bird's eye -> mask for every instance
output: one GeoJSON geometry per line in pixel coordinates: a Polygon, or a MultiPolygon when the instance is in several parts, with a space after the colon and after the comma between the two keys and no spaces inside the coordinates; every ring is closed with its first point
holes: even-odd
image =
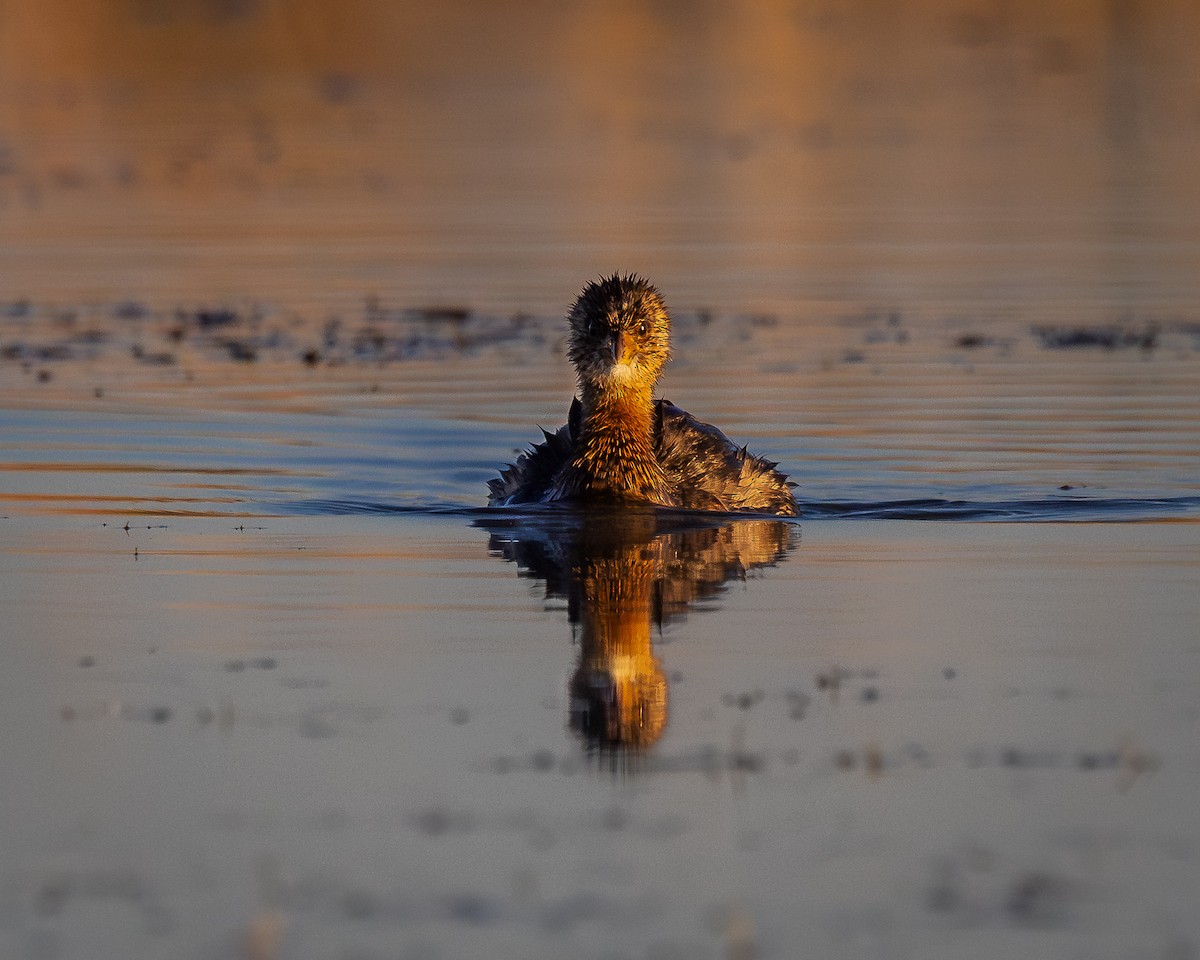
{"type": "Polygon", "coordinates": [[[648,331],[648,324],[646,321],[642,321],[638,326],[637,331],[639,335],[644,337],[648,331]]]}

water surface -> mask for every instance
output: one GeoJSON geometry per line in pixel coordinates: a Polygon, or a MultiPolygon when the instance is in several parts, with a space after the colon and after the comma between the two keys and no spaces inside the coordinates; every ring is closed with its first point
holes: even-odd
{"type": "Polygon", "coordinates": [[[1200,850],[1191,800],[1200,780],[1192,743],[1200,717],[1193,696],[1200,600],[1198,356],[1190,327],[1163,325],[1152,344],[1055,346],[1030,327],[919,326],[891,315],[833,319],[782,353],[784,320],[679,316],[676,355],[663,391],[780,461],[799,483],[799,522],[628,512],[616,517],[553,509],[483,510],[486,479],[542,424],[556,425],[570,395],[558,318],[527,318],[502,337],[472,338],[507,325],[484,316],[363,318],[383,337],[333,336],[235,317],[214,331],[196,317],[122,319],[99,309],[75,326],[106,334],[78,338],[33,310],[5,326],[20,351],[0,368],[8,386],[0,480],[0,597],[5,613],[0,754],[15,777],[3,793],[7,851],[0,890],[0,940],[16,956],[427,957],[794,956],[797,942],[821,956],[1011,955],[1018,949],[1122,957],[1190,950],[1200,850]],[[256,357],[235,359],[231,338],[256,357]]]}

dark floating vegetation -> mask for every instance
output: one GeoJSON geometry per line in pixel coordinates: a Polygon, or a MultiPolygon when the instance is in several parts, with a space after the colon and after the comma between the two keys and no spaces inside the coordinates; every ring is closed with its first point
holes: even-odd
{"type": "MultiPolygon", "coordinates": [[[[368,296],[358,310],[318,317],[290,312],[255,303],[178,306],[164,309],[136,300],[72,307],[34,303],[25,297],[0,302],[0,363],[18,363],[28,372],[49,371],[49,366],[74,361],[108,360],[123,354],[145,367],[184,366],[197,352],[205,360],[250,366],[261,362],[293,363],[309,369],[357,364],[383,365],[414,360],[435,360],[499,349],[539,352],[561,348],[561,318],[523,313],[495,314],[458,304],[394,307],[368,296]]],[[[1200,353],[1200,321],[1177,317],[1033,325],[1027,335],[1046,350],[1079,350],[1200,353]]],[[[863,330],[860,343],[849,340],[839,357],[845,366],[875,362],[878,349],[901,348],[912,341],[899,310],[854,314],[839,319],[848,330],[863,330]]],[[[674,313],[679,341],[684,344],[724,325],[739,341],[778,336],[787,326],[777,314],[718,315],[699,309],[674,313]]],[[[984,320],[947,341],[952,349],[976,352],[999,349],[1006,354],[1021,337],[996,334],[984,320]]]]}
{"type": "Polygon", "coordinates": [[[1051,349],[1099,348],[1110,350],[1135,348],[1147,351],[1152,350],[1159,344],[1160,326],[1154,322],[1146,324],[1127,323],[1108,325],[1037,326],[1032,331],[1044,348],[1051,349]]]}
{"type": "Polygon", "coordinates": [[[35,365],[131,357],[138,365],[165,367],[185,364],[185,356],[250,365],[261,362],[296,363],[309,368],[369,363],[375,365],[421,359],[441,359],[515,343],[530,350],[546,347],[545,323],[521,312],[501,317],[454,305],[392,309],[368,298],[357,321],[334,315],[318,319],[273,310],[261,305],[179,307],[164,311],[136,301],[68,310],[17,300],[0,304],[0,362],[13,362],[31,372],[35,365]]]}

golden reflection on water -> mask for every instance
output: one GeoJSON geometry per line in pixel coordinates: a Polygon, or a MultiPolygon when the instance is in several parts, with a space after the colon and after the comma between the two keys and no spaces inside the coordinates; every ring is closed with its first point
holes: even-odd
{"type": "Polygon", "coordinates": [[[744,578],[748,571],[782,562],[799,534],[796,525],[766,518],[729,520],[631,507],[622,511],[589,511],[574,515],[529,516],[511,521],[480,519],[479,524],[492,532],[489,549],[520,567],[521,575],[545,581],[547,598],[567,599],[569,620],[580,648],[577,663],[568,683],[569,725],[589,751],[614,754],[647,750],[660,740],[668,721],[668,678],[653,648],[653,636],[670,620],[685,616],[699,600],[716,595],[729,581],[744,578]]]}

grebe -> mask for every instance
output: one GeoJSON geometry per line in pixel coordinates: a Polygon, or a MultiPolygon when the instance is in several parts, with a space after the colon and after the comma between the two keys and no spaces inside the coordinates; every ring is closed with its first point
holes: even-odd
{"type": "Polygon", "coordinates": [[[489,482],[489,506],[556,501],[640,501],[669,507],[728,512],[751,512],[795,517],[797,508],[790,484],[774,463],[755,456],[735,444],[716,427],[700,421],[664,399],[654,400],[653,392],[669,355],[669,313],[657,289],[638,275],[615,275],[587,284],[569,311],[569,358],[578,374],[579,396],[572,401],[567,424],[525,453],[489,482]]]}

